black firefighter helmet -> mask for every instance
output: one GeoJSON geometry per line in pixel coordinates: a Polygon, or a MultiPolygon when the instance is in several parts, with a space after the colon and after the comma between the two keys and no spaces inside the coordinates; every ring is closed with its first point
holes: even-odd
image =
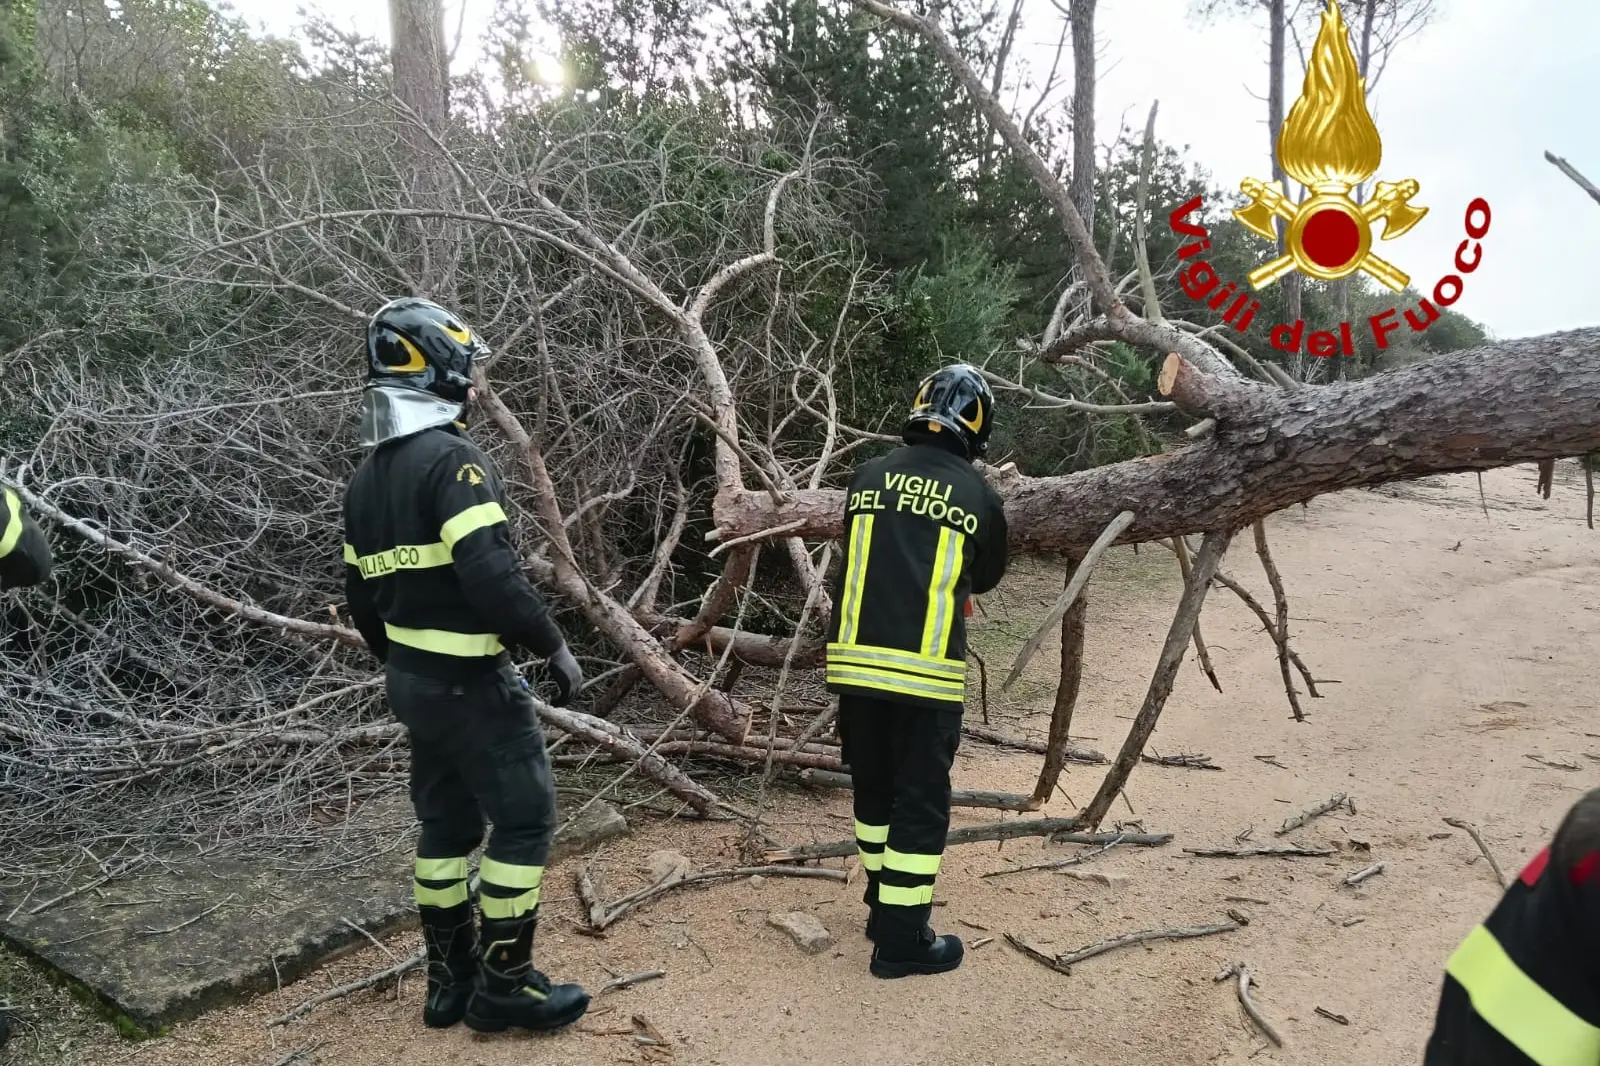
{"type": "Polygon", "coordinates": [[[404,297],[385,304],[372,316],[367,329],[368,384],[396,386],[427,392],[453,403],[466,403],[473,363],[490,355],[489,346],[477,338],[467,324],[433,301],[417,297],[404,297]]]}
{"type": "Polygon", "coordinates": [[[994,398],[987,382],[979,371],[969,364],[957,363],[936,371],[921,383],[903,431],[904,438],[909,442],[915,434],[949,432],[961,442],[970,460],[986,454],[993,421],[994,398]]]}

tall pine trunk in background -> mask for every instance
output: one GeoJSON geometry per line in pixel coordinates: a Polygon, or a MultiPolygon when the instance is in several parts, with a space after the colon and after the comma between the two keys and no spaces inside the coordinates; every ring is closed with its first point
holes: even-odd
{"type": "MultiPolygon", "coordinates": [[[[1298,200],[1278,159],[1277,145],[1285,115],[1285,91],[1287,20],[1284,0],[1269,0],[1269,84],[1268,107],[1269,147],[1273,180],[1278,181],[1291,201],[1298,200]]],[[[1285,321],[1291,324],[1302,316],[1301,277],[1298,271],[1292,271],[1283,278],[1285,321]]],[[[1305,380],[1307,376],[1304,354],[1296,353],[1291,373],[1298,380],[1305,380]]],[[[1286,253],[1286,224],[1280,219],[1275,222],[1278,235],[1278,254],[1286,253]]]]}
{"type": "MultiPolygon", "coordinates": [[[[402,106],[399,121],[400,142],[406,155],[397,168],[407,181],[412,207],[442,208],[448,205],[451,187],[448,163],[433,138],[444,139],[448,124],[449,72],[441,0],[389,0],[394,92],[402,106]]],[[[417,254],[412,279],[417,293],[449,304],[453,294],[454,261],[450,226],[442,219],[417,219],[417,254]]]]}
{"type": "MultiPolygon", "coordinates": [[[[1072,106],[1073,140],[1073,169],[1071,178],[1070,193],[1091,237],[1094,232],[1095,168],[1094,109],[1096,74],[1094,38],[1094,16],[1096,0],[1071,0],[1069,12],[1074,70],[1074,92],[1072,106]]],[[[1090,307],[1090,298],[1086,292],[1083,305],[1086,318],[1090,307]]]]}

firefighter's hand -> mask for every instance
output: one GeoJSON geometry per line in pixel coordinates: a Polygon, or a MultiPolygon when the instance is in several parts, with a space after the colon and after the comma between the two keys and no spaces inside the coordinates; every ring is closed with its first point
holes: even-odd
{"type": "Polygon", "coordinates": [[[568,705],[577,694],[583,682],[583,674],[580,666],[568,647],[564,644],[550,657],[547,664],[557,688],[557,693],[551,701],[552,706],[560,707],[568,705]]]}

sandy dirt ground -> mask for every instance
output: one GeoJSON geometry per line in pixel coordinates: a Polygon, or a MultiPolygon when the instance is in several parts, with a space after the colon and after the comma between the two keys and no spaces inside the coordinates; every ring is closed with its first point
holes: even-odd
{"type": "MultiPolygon", "coordinates": [[[[1142,1066],[1265,1061],[1383,1066],[1420,1062],[1446,956],[1499,897],[1496,879],[1466,834],[1442,823],[1449,816],[1477,823],[1508,876],[1514,876],[1600,770],[1600,723],[1591,709],[1589,667],[1600,631],[1600,533],[1584,529],[1582,474],[1562,463],[1552,500],[1536,498],[1531,467],[1487,474],[1487,518],[1470,474],[1327,497],[1272,519],[1273,549],[1289,588],[1295,645],[1324,685],[1304,724],[1291,721],[1271,643],[1232,593],[1213,590],[1202,620],[1224,691],[1212,690],[1189,654],[1150,751],[1210,754],[1222,773],[1141,765],[1111,817],[1178,835],[1161,849],[1118,848],[1077,869],[1108,875],[1109,885],[1044,872],[985,879],[983,873],[1076,851],[1030,840],[952,848],[938,890],[935,924],[968,940],[968,962],[952,975],[887,982],[869,977],[859,884],[772,880],[679,891],[619,921],[604,940],[575,935],[571,867],[551,873],[538,959],[552,974],[596,986],[615,973],[665,969],[666,978],[599,998],[581,1025],[557,1037],[476,1037],[463,1028],[433,1033],[420,1025],[420,979],[318,1008],[302,1021],[268,1030],[263,1022],[320,991],[388,964],[376,947],[345,957],[295,985],[138,1045],[102,1037],[81,1062],[488,1066],[654,1062],[1016,1066],[1071,1061],[1142,1066]],[[1005,932],[1055,953],[1135,929],[1220,921],[1231,906],[1250,922],[1230,935],[1129,947],[1056,974],[1007,946],[1005,932]],[[1186,856],[1183,847],[1229,846],[1248,828],[1253,843],[1295,842],[1339,849],[1335,858],[1215,859],[1186,856]],[[1258,975],[1257,1001],[1288,1042],[1274,1049],[1245,1020],[1231,986],[1212,977],[1238,959],[1258,975]],[[769,911],[810,910],[834,933],[834,948],[807,956],[765,921],[769,911]],[[1272,830],[1335,792],[1349,792],[1357,813],[1331,814],[1280,840],[1272,830]],[[635,1042],[634,1015],[668,1038],[667,1050],[635,1042]],[[1387,871],[1351,889],[1342,876],[1380,860],[1387,871]]],[[[1142,697],[1179,591],[1174,559],[1159,546],[1116,551],[1092,581],[1086,669],[1074,735],[1111,754],[1142,697]]],[[[647,823],[589,858],[609,898],[646,883],[640,860],[655,848],[676,847],[706,868],[737,862],[738,827],[647,823]]],[[[978,645],[998,674],[1061,586],[1059,569],[1025,561],[999,594],[986,598],[978,645]]],[[[993,726],[1042,738],[1059,651],[1052,641],[1010,694],[990,693],[993,726]]],[[[787,796],[773,817],[776,834],[795,842],[842,839],[850,832],[847,795],[787,796]]],[[[1029,792],[1039,758],[966,741],[957,760],[955,786],[1029,792]]],[[[1094,791],[1103,770],[1074,764],[1046,813],[1068,815],[1094,791]]],[[[1272,603],[1248,534],[1232,546],[1223,568],[1272,603]]],[[[957,810],[956,825],[991,821],[993,812],[957,810]]],[[[387,949],[410,953],[419,940],[401,935],[387,949]]]]}

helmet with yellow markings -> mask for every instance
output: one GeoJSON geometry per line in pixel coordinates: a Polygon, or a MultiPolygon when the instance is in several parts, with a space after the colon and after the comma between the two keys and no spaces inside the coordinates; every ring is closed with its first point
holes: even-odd
{"type": "Polygon", "coordinates": [[[465,323],[434,301],[416,297],[393,299],[377,311],[369,322],[367,333],[368,384],[398,386],[427,392],[451,402],[466,403],[473,363],[488,357],[490,350],[465,323]]]}
{"type": "Polygon", "coordinates": [[[963,444],[969,460],[986,454],[993,423],[994,397],[984,376],[973,366],[960,362],[938,370],[921,383],[903,432],[908,441],[914,433],[951,433],[963,444]]]}

